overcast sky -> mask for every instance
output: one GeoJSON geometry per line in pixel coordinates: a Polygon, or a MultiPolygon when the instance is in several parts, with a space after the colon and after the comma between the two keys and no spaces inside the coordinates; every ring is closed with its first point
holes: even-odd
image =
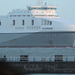
{"type": "MultiPolygon", "coordinates": [[[[57,13],[60,17],[66,19],[70,20],[75,21],[75,0],[45,0],[43,1],[47,2],[48,5],[57,5],[58,6],[57,13]]],[[[36,5],[37,1],[38,0],[0,0],[0,15],[4,15],[9,14],[7,13],[13,10],[11,9],[26,9],[26,6],[31,5],[36,5]]]]}

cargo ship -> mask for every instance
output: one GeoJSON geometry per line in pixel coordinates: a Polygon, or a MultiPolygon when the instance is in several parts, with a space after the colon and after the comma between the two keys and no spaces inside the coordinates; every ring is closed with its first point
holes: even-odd
{"type": "Polygon", "coordinates": [[[75,23],[64,19],[61,19],[56,12],[57,6],[49,6],[45,4],[46,5],[39,5],[41,4],[34,6],[27,6],[27,9],[16,9],[16,10],[14,9],[6,15],[2,16],[0,16],[0,47],[74,47],[75,45],[75,23]]]}

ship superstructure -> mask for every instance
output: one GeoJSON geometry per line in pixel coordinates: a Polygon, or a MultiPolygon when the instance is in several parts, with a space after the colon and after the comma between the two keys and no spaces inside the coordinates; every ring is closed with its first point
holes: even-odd
{"type": "Polygon", "coordinates": [[[68,21],[60,18],[56,13],[57,6],[52,6],[42,5],[44,6],[39,5],[37,6],[27,6],[27,10],[17,9],[18,10],[13,10],[8,14],[5,16],[0,16],[0,47],[59,47],[72,46],[74,45],[75,37],[75,23],[71,22],[68,21]]]}

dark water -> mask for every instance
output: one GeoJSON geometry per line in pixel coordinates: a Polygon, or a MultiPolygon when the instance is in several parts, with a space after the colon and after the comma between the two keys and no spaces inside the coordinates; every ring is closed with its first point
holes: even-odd
{"type": "MultiPolygon", "coordinates": [[[[0,48],[0,57],[3,57],[1,56],[6,55],[8,57],[17,57],[17,58],[21,56],[19,55],[29,55],[29,57],[37,57],[35,58],[39,57],[37,58],[41,57],[39,58],[46,57],[46,58],[53,57],[55,55],[64,55],[64,57],[69,57],[72,61],[75,57],[75,48],[71,48],[68,47],[64,48],[0,48]]],[[[26,74],[29,75],[75,75],[75,74],[26,74]]]]}
{"type": "Polygon", "coordinates": [[[75,74],[26,74],[29,75],[75,75],[75,74]]]}

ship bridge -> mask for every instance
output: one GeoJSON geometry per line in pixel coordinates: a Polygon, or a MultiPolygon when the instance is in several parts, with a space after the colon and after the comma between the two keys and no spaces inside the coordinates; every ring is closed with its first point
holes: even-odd
{"type": "Polygon", "coordinates": [[[30,10],[33,15],[37,17],[58,17],[58,15],[56,13],[57,6],[29,6],[27,7],[29,11],[30,10]]]}
{"type": "Polygon", "coordinates": [[[28,9],[31,10],[37,9],[38,10],[47,10],[52,9],[56,10],[57,8],[57,6],[29,6],[28,9]]]}

